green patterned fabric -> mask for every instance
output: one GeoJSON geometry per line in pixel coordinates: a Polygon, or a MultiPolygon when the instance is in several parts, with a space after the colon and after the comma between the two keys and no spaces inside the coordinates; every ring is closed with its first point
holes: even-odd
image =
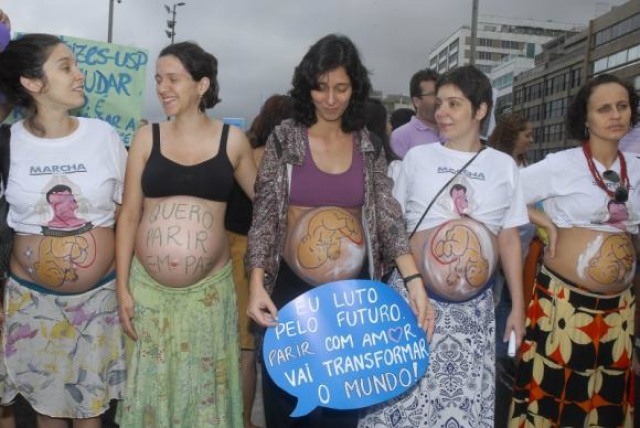
{"type": "Polygon", "coordinates": [[[124,402],[119,406],[117,420],[122,428],[207,428],[211,427],[230,428],[242,428],[242,408],[236,302],[231,263],[198,283],[185,288],[172,288],[161,285],[149,276],[136,258],[132,262],[129,286],[136,305],[136,315],[133,321],[138,337],[138,341],[126,340],[128,376],[124,402]]]}

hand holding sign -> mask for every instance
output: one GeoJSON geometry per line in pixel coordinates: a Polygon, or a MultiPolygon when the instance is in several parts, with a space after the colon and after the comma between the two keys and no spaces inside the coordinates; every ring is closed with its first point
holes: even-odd
{"type": "Polygon", "coordinates": [[[428,364],[428,345],[424,331],[419,328],[415,315],[400,295],[384,284],[372,281],[348,280],[327,284],[305,293],[289,303],[279,311],[279,324],[267,330],[263,348],[263,355],[267,371],[278,386],[298,398],[298,404],[291,416],[297,417],[305,415],[318,406],[340,409],[353,409],[365,407],[388,400],[411,388],[423,376],[428,364]]]}

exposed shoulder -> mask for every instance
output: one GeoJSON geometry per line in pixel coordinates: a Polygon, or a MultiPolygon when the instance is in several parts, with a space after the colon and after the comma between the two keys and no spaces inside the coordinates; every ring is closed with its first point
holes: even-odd
{"type": "Polygon", "coordinates": [[[152,133],[152,125],[148,124],[141,127],[137,130],[133,140],[130,147],[130,156],[136,156],[134,155],[142,156],[146,160],[149,156],[151,151],[153,138],[152,133]]]}

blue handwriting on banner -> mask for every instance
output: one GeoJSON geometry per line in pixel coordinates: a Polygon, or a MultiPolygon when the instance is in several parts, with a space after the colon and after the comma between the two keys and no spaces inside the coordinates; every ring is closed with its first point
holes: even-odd
{"type": "Polygon", "coordinates": [[[327,284],[303,294],[283,307],[278,314],[279,326],[268,328],[264,341],[263,355],[267,370],[277,385],[298,399],[297,406],[291,415],[295,417],[306,415],[318,406],[340,409],[352,409],[365,407],[385,401],[398,395],[410,388],[423,376],[428,364],[428,346],[425,333],[418,327],[416,317],[402,297],[388,286],[379,282],[358,280],[347,280],[327,284]]]}

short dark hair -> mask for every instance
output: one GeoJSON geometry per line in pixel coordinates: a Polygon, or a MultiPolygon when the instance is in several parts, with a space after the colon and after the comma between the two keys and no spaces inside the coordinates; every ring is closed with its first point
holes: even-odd
{"type": "Polygon", "coordinates": [[[415,114],[414,110],[407,108],[401,108],[394,110],[390,117],[390,123],[393,131],[394,130],[403,125],[409,122],[414,115],[415,114]]]}
{"type": "Polygon", "coordinates": [[[291,97],[286,95],[280,95],[276,94],[269,97],[263,105],[258,115],[253,121],[248,132],[249,139],[253,148],[261,147],[266,145],[267,140],[274,128],[286,119],[291,118],[293,110],[293,101],[291,97]]]}
{"type": "Polygon", "coordinates": [[[217,59],[211,54],[207,52],[194,42],[180,42],[165,47],[160,53],[159,58],[170,55],[176,57],[181,63],[190,75],[194,81],[198,82],[203,78],[208,78],[210,82],[209,88],[205,93],[202,98],[199,108],[202,112],[213,107],[221,101],[219,97],[219,85],[217,80],[218,64],[217,59]]]}
{"type": "Polygon", "coordinates": [[[566,120],[566,126],[569,138],[583,141],[588,139],[586,121],[587,123],[588,101],[595,88],[603,84],[612,83],[616,83],[622,86],[628,93],[631,112],[631,126],[636,125],[639,119],[638,108],[639,98],[632,85],[616,76],[606,73],[597,76],[586,82],[580,89],[574,98],[567,111],[566,120]]]}
{"type": "Polygon", "coordinates": [[[437,82],[439,75],[436,71],[428,68],[417,71],[411,78],[410,83],[410,97],[418,97],[421,93],[421,89],[420,84],[425,81],[430,81],[437,82]]]}
{"type": "Polygon", "coordinates": [[[0,53],[0,91],[4,93],[11,104],[26,109],[25,121],[35,130],[44,131],[43,127],[35,122],[38,111],[35,99],[21,83],[20,78],[41,79],[47,83],[43,68],[55,47],[63,42],[58,37],[47,34],[27,34],[17,39],[10,41],[5,50],[0,53]]]}
{"type": "Polygon", "coordinates": [[[474,66],[470,65],[466,65],[449,71],[440,76],[436,84],[436,91],[446,85],[452,85],[458,88],[471,103],[474,116],[484,102],[487,106],[487,113],[480,123],[481,128],[490,116],[493,105],[493,98],[492,87],[489,79],[484,73],[474,66]]]}
{"type": "Polygon", "coordinates": [[[317,119],[314,105],[311,98],[311,91],[319,88],[318,78],[323,74],[341,67],[345,69],[351,81],[352,95],[348,106],[341,119],[341,127],[344,132],[350,132],[360,130],[365,126],[364,106],[371,90],[371,85],[368,71],[361,61],[359,53],[356,47],[350,39],[343,35],[329,34],[311,46],[294,72],[290,94],[294,101],[294,112],[293,117],[295,121],[308,127],[316,123],[317,119]]]}

